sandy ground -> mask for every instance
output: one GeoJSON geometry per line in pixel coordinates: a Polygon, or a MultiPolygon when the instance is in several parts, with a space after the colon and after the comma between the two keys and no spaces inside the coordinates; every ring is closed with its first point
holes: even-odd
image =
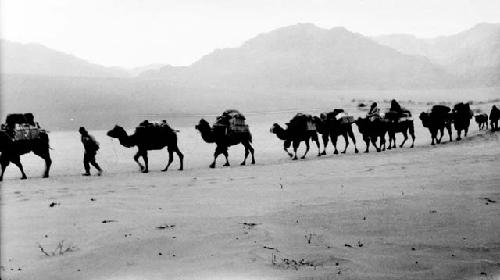
{"type": "MultiPolygon", "coordinates": [[[[151,174],[140,174],[131,159],[134,150],[127,150],[103,136],[103,132],[93,132],[101,141],[99,160],[107,172],[101,177],[81,178],[81,147],[76,133],[52,133],[54,165],[51,179],[41,179],[42,163],[33,156],[23,156],[30,180],[20,181],[15,167],[10,166],[1,187],[1,273],[2,279],[500,279],[500,148],[498,134],[474,130],[466,140],[430,147],[428,132],[417,127],[417,144],[414,149],[404,148],[380,153],[354,154],[351,149],[344,155],[333,155],[317,158],[315,147],[306,160],[290,161],[281,150],[281,143],[268,134],[269,123],[255,126],[255,139],[257,165],[243,167],[237,166],[242,156],[242,148],[234,148],[230,152],[232,166],[208,169],[214,147],[202,142],[194,130],[181,129],[181,147],[186,155],[186,170],[179,172],[177,158],[168,173],[159,172],[167,157],[161,152],[151,153],[151,174]],[[62,240],[62,250],[56,248],[62,240]]],[[[364,149],[364,143],[358,143],[358,148],[364,149]]]]}

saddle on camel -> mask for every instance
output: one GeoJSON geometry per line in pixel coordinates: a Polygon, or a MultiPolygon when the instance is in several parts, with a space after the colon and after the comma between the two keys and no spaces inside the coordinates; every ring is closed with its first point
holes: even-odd
{"type": "Polygon", "coordinates": [[[215,133],[220,133],[226,135],[231,135],[245,133],[249,133],[249,128],[245,121],[246,117],[237,110],[233,109],[230,109],[223,112],[223,114],[217,117],[215,122],[213,125],[215,133]]]}
{"type": "Polygon", "coordinates": [[[5,124],[2,124],[0,130],[4,131],[11,137],[13,141],[18,141],[38,139],[41,133],[45,133],[46,131],[40,128],[39,124],[34,121],[34,115],[31,113],[25,113],[23,114],[9,114],[6,118],[5,124]]]}

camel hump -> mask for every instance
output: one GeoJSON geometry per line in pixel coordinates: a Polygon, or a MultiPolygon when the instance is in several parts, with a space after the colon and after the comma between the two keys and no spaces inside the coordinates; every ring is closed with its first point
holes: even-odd
{"type": "Polygon", "coordinates": [[[300,113],[297,113],[290,121],[288,124],[288,127],[297,130],[316,130],[316,126],[313,119],[312,115],[300,113]]]}

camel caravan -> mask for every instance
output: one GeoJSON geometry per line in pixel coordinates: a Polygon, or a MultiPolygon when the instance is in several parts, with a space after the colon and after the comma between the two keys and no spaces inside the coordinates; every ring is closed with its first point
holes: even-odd
{"type": "MultiPolygon", "coordinates": [[[[316,144],[318,156],[326,155],[328,143],[332,142],[334,154],[338,154],[337,143],[339,135],[344,138],[344,148],[340,153],[346,153],[349,146],[353,146],[355,154],[359,152],[353,130],[353,124],[356,124],[365,144],[365,153],[368,153],[371,145],[378,152],[396,148],[396,134],[401,133],[404,138],[399,147],[403,148],[411,135],[410,149],[414,147],[415,137],[414,122],[411,112],[392,100],[390,109],[382,114],[374,101],[365,117],[355,118],[342,109],[337,109],[314,116],[309,114],[299,113],[282,127],[275,122],[269,131],[283,141],[283,150],[294,160],[298,160],[297,150],[303,141],[306,147],[305,152],[300,158],[304,159],[310,150],[310,139],[316,144]],[[323,150],[321,150],[319,136],[322,138],[323,150]],[[288,150],[293,146],[293,153],[288,150]]],[[[0,128],[0,161],[1,167],[0,182],[2,179],[6,168],[11,162],[19,168],[23,179],[27,178],[20,160],[20,156],[31,152],[45,160],[44,178],[49,177],[49,172],[52,162],[51,158],[48,132],[35,121],[32,113],[9,114],[0,128]]],[[[123,127],[117,125],[107,132],[107,136],[118,140],[120,144],[126,148],[137,147],[137,152],[133,158],[142,173],[149,173],[148,151],[167,149],[169,157],[168,162],[162,171],[167,171],[172,163],[176,154],[179,160],[179,170],[183,170],[183,155],[178,146],[177,130],[173,129],[166,121],[152,122],[145,120],[136,127],[134,133],[129,135],[123,127]]],[[[452,134],[452,125],[456,131],[456,141],[466,138],[473,116],[480,130],[487,129],[489,120],[491,131],[497,131],[500,111],[494,104],[489,114],[478,112],[474,115],[469,103],[458,103],[451,108],[444,105],[435,105],[426,112],[420,113],[419,117],[423,126],[430,131],[432,145],[441,143],[446,131],[449,141],[453,141],[452,134]]],[[[241,165],[246,165],[247,158],[251,153],[251,163],[255,165],[254,149],[252,145],[252,135],[244,115],[237,110],[231,109],[223,112],[211,125],[203,118],[195,127],[205,142],[216,144],[213,160],[209,167],[215,169],[217,157],[222,154],[226,160],[224,166],[230,166],[228,158],[228,147],[241,144],[245,149],[245,155],[241,165]]],[[[81,138],[86,150],[88,145],[97,147],[83,158],[95,165],[95,154],[100,147],[91,135],[85,134],[81,138]]],[[[84,175],[89,175],[87,162],[86,167],[87,171],[84,175]]],[[[103,172],[99,169],[99,175],[103,172]]]]}

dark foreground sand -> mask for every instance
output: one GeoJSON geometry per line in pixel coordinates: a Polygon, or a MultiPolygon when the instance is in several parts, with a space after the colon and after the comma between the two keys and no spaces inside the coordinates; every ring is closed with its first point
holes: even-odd
{"type": "Polygon", "coordinates": [[[164,173],[140,174],[134,171],[82,179],[78,176],[55,176],[46,180],[36,178],[21,182],[12,178],[2,183],[2,240],[1,269],[2,279],[500,279],[500,145],[498,136],[488,132],[475,135],[465,140],[437,146],[421,145],[415,148],[359,155],[351,154],[315,158],[313,153],[307,160],[215,169],[204,168],[164,173]],[[62,250],[55,250],[63,239],[62,250]],[[41,252],[40,245],[49,256],[41,252]]]}

